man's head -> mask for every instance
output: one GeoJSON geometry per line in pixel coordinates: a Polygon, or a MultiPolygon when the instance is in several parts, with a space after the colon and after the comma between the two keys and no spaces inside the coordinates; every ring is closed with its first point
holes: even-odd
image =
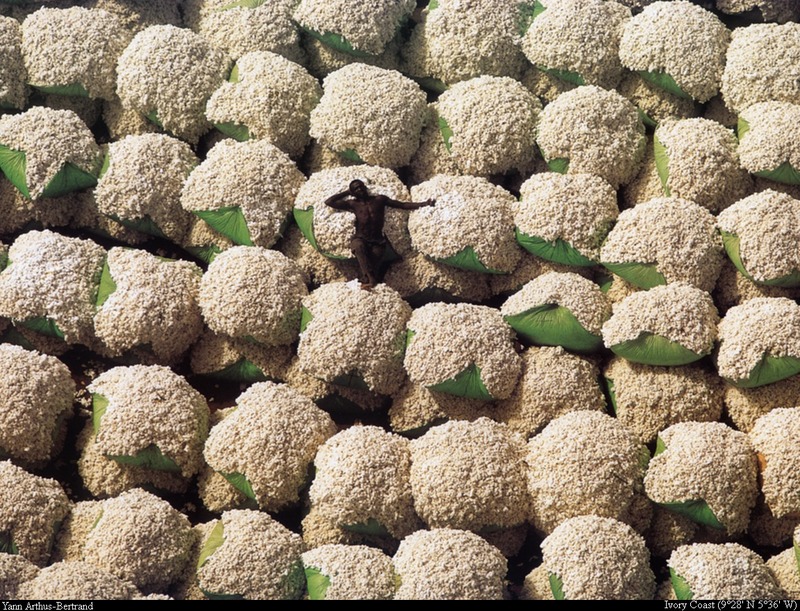
{"type": "Polygon", "coordinates": [[[366,198],[369,194],[368,190],[365,184],[360,180],[357,179],[350,182],[349,187],[349,191],[351,195],[357,198],[366,198]]]}

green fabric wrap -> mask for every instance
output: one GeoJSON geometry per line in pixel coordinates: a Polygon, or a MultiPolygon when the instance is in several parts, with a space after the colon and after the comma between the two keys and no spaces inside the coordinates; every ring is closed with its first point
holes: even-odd
{"type": "Polygon", "coordinates": [[[610,347],[615,354],[631,362],[655,366],[679,366],[688,364],[701,359],[706,355],[693,352],[679,343],[670,340],[662,336],[648,332],[642,332],[637,338],[616,344],[610,347]]]}
{"type": "Polygon", "coordinates": [[[567,242],[560,238],[557,238],[553,241],[547,241],[537,236],[533,236],[522,232],[516,227],[515,232],[516,240],[525,250],[543,259],[567,265],[574,266],[591,267],[598,263],[584,256],[576,249],[567,242]]]}
{"type": "Polygon", "coordinates": [[[516,315],[504,316],[505,321],[514,329],[521,338],[532,344],[548,346],[561,346],[568,350],[584,353],[594,352],[602,347],[602,340],[601,336],[590,333],[580,323],[569,309],[556,304],[544,304],[529,309],[516,315]]]}

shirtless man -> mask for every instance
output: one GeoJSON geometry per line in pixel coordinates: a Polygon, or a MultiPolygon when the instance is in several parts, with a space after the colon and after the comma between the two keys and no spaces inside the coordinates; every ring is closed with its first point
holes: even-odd
{"type": "Polygon", "coordinates": [[[387,246],[387,240],[383,232],[386,206],[408,211],[435,204],[435,200],[430,199],[419,203],[397,201],[383,195],[372,195],[361,180],[352,180],[347,191],[329,197],[324,203],[334,209],[352,212],[355,216],[355,236],[351,239],[350,247],[357,260],[366,283],[362,283],[362,288],[370,289],[379,283],[380,265],[387,246]]]}

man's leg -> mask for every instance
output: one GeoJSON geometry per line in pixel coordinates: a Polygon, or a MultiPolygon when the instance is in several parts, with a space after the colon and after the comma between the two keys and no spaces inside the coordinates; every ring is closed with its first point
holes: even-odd
{"type": "Polygon", "coordinates": [[[375,265],[372,259],[372,249],[363,238],[356,237],[351,240],[350,247],[359,264],[362,276],[362,281],[364,288],[371,288],[377,284],[377,279],[374,271],[375,265]],[[363,281],[366,278],[366,282],[363,281]]]}

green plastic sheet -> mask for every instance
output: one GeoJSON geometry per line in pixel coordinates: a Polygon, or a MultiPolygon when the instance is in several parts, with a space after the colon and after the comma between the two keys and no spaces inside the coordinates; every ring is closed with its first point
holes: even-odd
{"type": "Polygon", "coordinates": [[[451,146],[451,141],[453,134],[453,132],[445,118],[440,115],[437,120],[437,124],[441,134],[446,149],[450,154],[452,145],[451,146]]]}
{"type": "Polygon", "coordinates": [[[428,386],[429,389],[450,394],[469,398],[487,400],[493,400],[492,396],[486,388],[481,378],[481,373],[480,368],[473,364],[457,375],[453,378],[444,381],[440,383],[428,386]]]}
{"type": "Polygon", "coordinates": [[[233,486],[248,498],[255,500],[255,495],[251,485],[247,479],[243,474],[234,472],[232,473],[226,473],[220,472],[221,475],[233,486]]]}
{"type": "Polygon", "coordinates": [[[656,366],[682,366],[700,360],[706,354],[698,354],[686,348],[677,342],[672,341],[662,336],[648,332],[643,332],[635,339],[619,343],[609,347],[614,353],[631,362],[656,366]]]}
{"type": "Polygon", "coordinates": [[[486,266],[481,262],[476,252],[471,246],[468,246],[450,257],[442,258],[435,258],[436,261],[464,270],[490,274],[503,274],[508,273],[502,271],[493,269],[486,266]]]}
{"type": "Polygon", "coordinates": [[[52,319],[44,317],[25,319],[24,321],[17,321],[17,324],[33,331],[49,337],[65,340],[65,334],[52,319]]]}
{"type": "Polygon", "coordinates": [[[155,444],[152,444],[132,456],[128,455],[106,455],[107,458],[111,459],[120,464],[135,466],[153,470],[177,473],[181,470],[174,460],[164,455],[155,444]]]}
{"type": "Polygon", "coordinates": [[[68,85],[53,86],[39,85],[30,85],[35,89],[45,94],[58,95],[74,97],[81,97],[88,98],[91,96],[82,83],[75,83],[68,85]]]}
{"type": "Polygon", "coordinates": [[[538,69],[564,82],[578,86],[582,86],[586,84],[585,80],[578,72],[567,70],[549,68],[541,65],[537,65],[538,69]]]}
{"type": "Polygon", "coordinates": [[[335,50],[352,56],[358,58],[372,58],[374,55],[356,49],[346,38],[339,34],[331,32],[319,32],[310,28],[301,26],[302,30],[309,35],[323,43],[325,45],[335,50]]]}
{"type": "Polygon", "coordinates": [[[520,36],[524,36],[535,18],[545,10],[545,7],[537,0],[532,1],[534,2],[520,2],[518,6],[519,11],[518,26],[518,31],[520,36]]]}
{"type": "Polygon", "coordinates": [[[326,592],[330,584],[330,578],[318,569],[313,567],[305,567],[305,576],[307,584],[308,595],[310,600],[324,600],[326,592]]]}
{"type": "Polygon", "coordinates": [[[192,212],[215,230],[229,238],[237,245],[254,246],[250,234],[243,212],[239,206],[229,206],[220,208],[213,210],[197,210],[192,212]]]}
{"type": "Polygon", "coordinates": [[[117,287],[111,275],[107,259],[102,268],[96,301],[96,305],[99,309],[104,304],[117,287]]]}
{"type": "Polygon", "coordinates": [[[582,326],[569,309],[556,304],[542,304],[519,314],[504,317],[505,321],[514,329],[521,338],[532,344],[548,346],[561,346],[568,350],[585,353],[596,351],[602,347],[602,338],[589,332],[582,326]]]}
{"type": "Polygon", "coordinates": [[[669,570],[670,578],[677,600],[693,600],[694,595],[685,579],[679,575],[671,568],[669,570]]]}
{"type": "Polygon", "coordinates": [[[373,518],[369,518],[365,523],[342,525],[342,528],[347,531],[363,535],[378,537],[385,537],[390,536],[389,531],[381,524],[373,518]]]}
{"type": "Polygon", "coordinates": [[[541,258],[566,265],[587,267],[596,265],[596,262],[584,256],[567,242],[559,238],[553,241],[548,241],[536,236],[529,235],[522,232],[516,227],[515,234],[518,243],[529,252],[541,258]]]}
{"type": "Polygon", "coordinates": [[[215,123],[214,126],[221,132],[226,135],[231,137],[240,142],[248,141],[251,138],[248,126],[231,122],[223,122],[221,123],[215,123]]]}
{"type": "Polygon", "coordinates": [[[665,196],[670,196],[671,194],[668,184],[669,176],[669,158],[665,147],[657,137],[654,137],[654,154],[657,172],[662,185],[662,190],[665,196]]]}
{"type": "Polygon", "coordinates": [[[241,358],[240,360],[219,371],[208,374],[208,376],[217,379],[246,383],[250,384],[258,382],[268,381],[269,379],[260,368],[250,361],[245,358],[241,358]]]}
{"type": "Polygon", "coordinates": [[[788,356],[784,357],[776,357],[766,354],[764,354],[758,364],[754,367],[746,378],[738,379],[726,379],[734,385],[740,388],[753,388],[773,383],[790,377],[800,373],[800,359],[795,357],[788,356]]]}
{"type": "Polygon", "coordinates": [[[683,91],[675,81],[673,77],[667,73],[662,71],[649,71],[641,70],[636,73],[646,81],[658,87],[679,98],[693,100],[692,96],[683,91]]]}
{"type": "Polygon", "coordinates": [[[563,590],[563,582],[560,577],[550,572],[548,579],[550,585],[551,591],[555,600],[565,600],[565,596],[563,590]]]}
{"type": "Polygon", "coordinates": [[[621,263],[609,262],[601,262],[601,264],[613,273],[619,276],[628,282],[640,288],[649,289],[658,286],[667,284],[666,279],[657,269],[657,265],[644,263],[632,262],[621,263]]]}

